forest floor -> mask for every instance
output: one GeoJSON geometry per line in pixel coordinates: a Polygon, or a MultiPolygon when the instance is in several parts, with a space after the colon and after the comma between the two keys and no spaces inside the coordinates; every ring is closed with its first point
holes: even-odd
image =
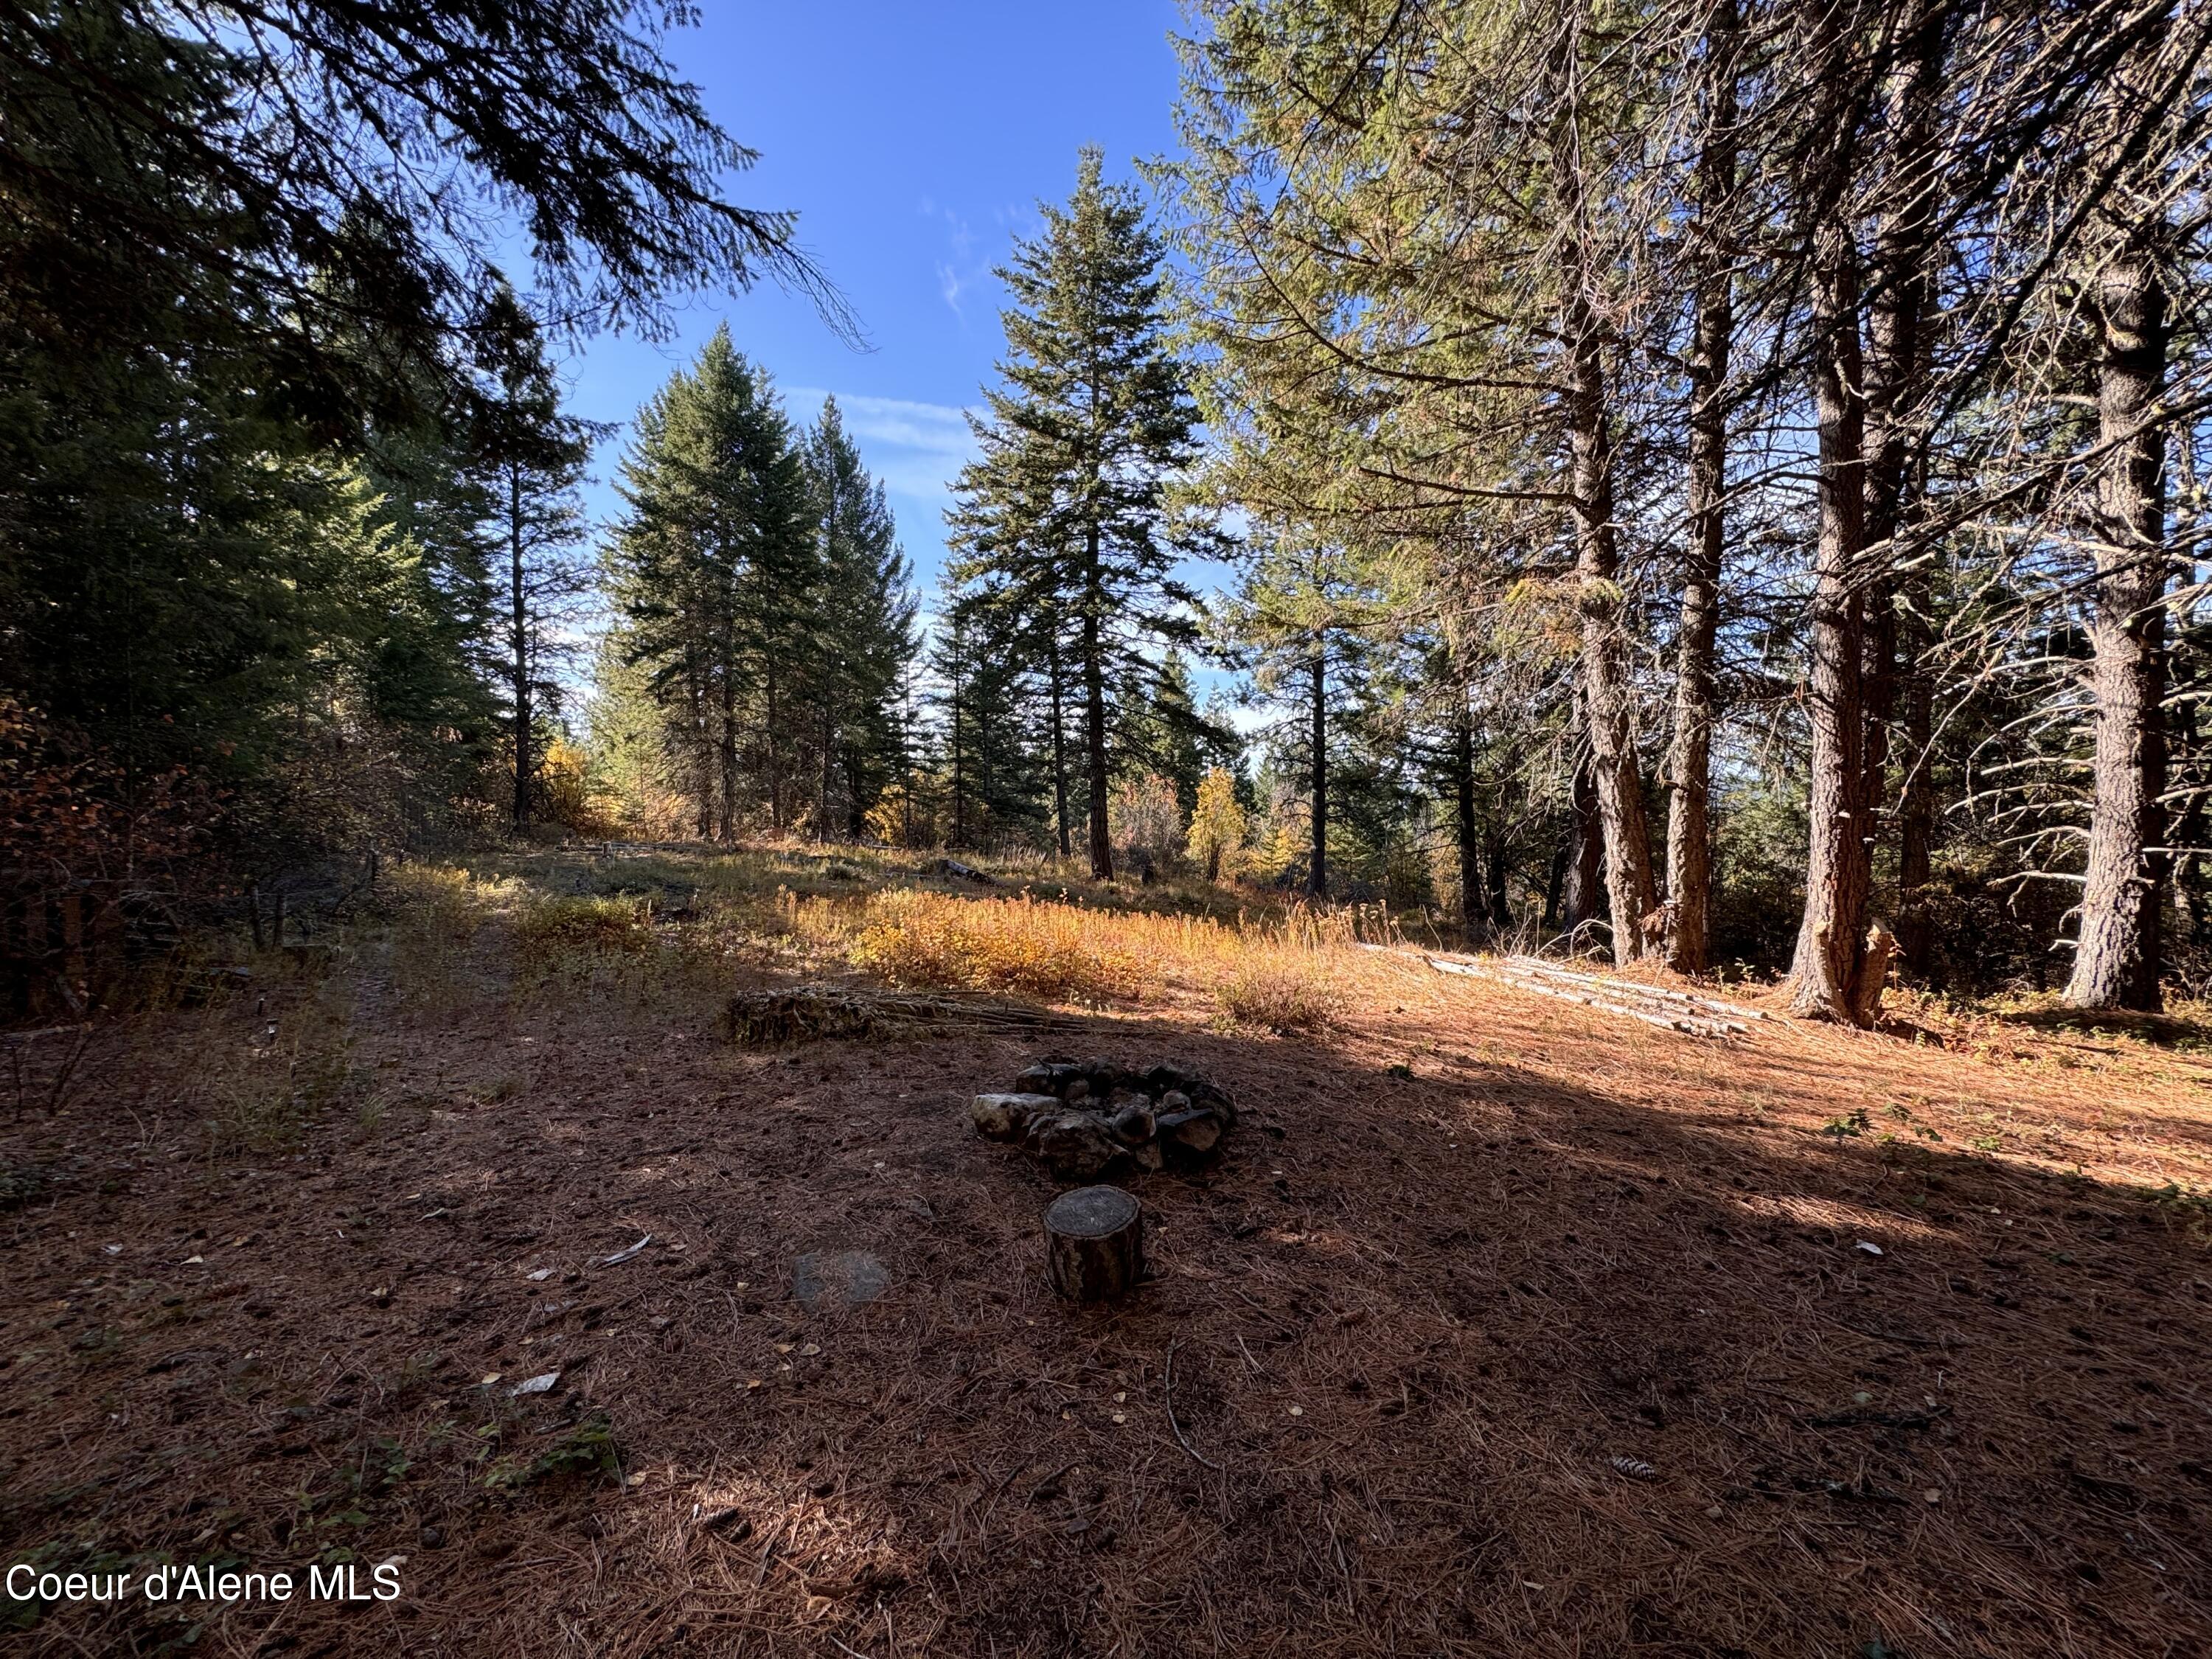
{"type": "Polygon", "coordinates": [[[0,1561],[132,1575],[120,1605],[0,1601],[20,1653],[1028,1656],[2199,1656],[2212,1644],[2212,1042],[2202,1024],[2084,1030],[2048,1011],[1903,1004],[1881,1035],[1767,1020],[1724,1042],[1664,1030],[1352,945],[1342,924],[1149,917],[1150,890],[1079,890],[1080,908],[1018,902],[893,858],[556,852],[398,872],[385,906],[235,975],[182,975],[158,1008],[10,1045],[0,1212],[0,1561]],[[1155,1277],[1121,1307],[1071,1308],[1045,1285],[1038,1218],[1054,1188],[1031,1160],[970,1131],[965,1102],[1048,1052],[1177,1064],[1224,1085],[1242,1113],[1211,1170],[1139,1176],[1155,1277]],[[828,978],[862,993],[880,976],[979,988],[1058,1014],[1045,1030],[981,1015],[931,1032],[740,1047],[720,1021],[732,991],[828,978]],[[191,1562],[245,1570],[392,1566],[397,1600],[144,1601],[149,1569],[191,1562]],[[794,1263],[848,1252],[881,1265],[874,1300],[794,1297],[794,1263]]]}

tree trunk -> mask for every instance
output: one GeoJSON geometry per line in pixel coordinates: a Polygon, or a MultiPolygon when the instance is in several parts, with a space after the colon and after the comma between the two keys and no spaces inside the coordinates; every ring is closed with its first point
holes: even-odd
{"type": "Polygon", "coordinates": [[[1308,894],[1316,900],[1325,902],[1328,896],[1327,836],[1328,828],[1328,774],[1326,738],[1326,644],[1324,636],[1316,639],[1310,668],[1310,744],[1311,848],[1308,880],[1308,894]]]}
{"type": "Polygon", "coordinates": [[[535,771],[532,749],[532,703],[528,656],[527,597],[526,584],[520,471],[511,464],[507,469],[510,599],[510,665],[514,707],[515,766],[514,786],[514,823],[518,831],[526,829],[529,822],[531,784],[535,771]]]}
{"type": "Polygon", "coordinates": [[[780,836],[784,829],[785,819],[780,749],[781,726],[776,676],[772,665],[763,669],[763,688],[766,719],[763,738],[763,755],[769,787],[771,829],[780,836]]]}
{"type": "Polygon", "coordinates": [[[1603,884],[1603,833],[1595,771],[1586,757],[1578,762],[1573,781],[1572,817],[1559,909],[1559,924],[1571,937],[1589,922],[1598,918],[1605,901],[1603,884]]]}
{"type": "MultiPolygon", "coordinates": [[[[1902,731],[1907,754],[1899,802],[1899,887],[1896,931],[1899,962],[1917,980],[1925,981],[1932,971],[1934,933],[1929,909],[1929,886],[1936,825],[1935,793],[1930,773],[1934,731],[1933,689],[1921,662],[1930,644],[1920,604],[1915,604],[1899,618],[1905,663],[1901,683],[1902,731]]],[[[1924,599],[1924,583],[1908,584],[1908,598],[1924,599]]]]}
{"type": "Polygon", "coordinates": [[[1512,921],[1509,890],[1508,841],[1502,830],[1493,827],[1486,841],[1489,911],[1489,920],[1495,933],[1501,937],[1511,930],[1512,921]]]}
{"type": "Polygon", "coordinates": [[[1624,597],[1620,584],[1602,331],[1589,291],[1594,278],[1583,239],[1584,211],[1578,157],[1572,149],[1571,117],[1568,135],[1554,142],[1554,187],[1562,222],[1561,327],[1570,359],[1566,404],[1582,639],[1579,668],[1604,844],[1606,884],[1615,961],[1624,963],[1644,954],[1644,921],[1657,906],[1622,637],[1624,597]]]}
{"type": "MultiPolygon", "coordinates": [[[[1887,799],[1893,728],[1902,708],[1909,726],[1922,722],[1917,708],[1929,689],[1919,684],[1920,624],[1900,617],[1896,571],[1914,507],[1913,487],[1924,447],[1919,433],[1933,358],[1925,336],[1937,194],[1935,118],[1945,35],[1943,11],[1925,4],[1887,88],[1887,118],[1893,155],[1875,244],[1865,369],[1865,547],[1863,667],[1864,728],[1861,793],[1869,837],[1877,834],[1887,799]]],[[[1917,903],[1917,890],[1926,880],[1927,845],[1923,838],[1909,884],[1900,842],[1899,904],[1917,903]]],[[[1905,792],[1925,781],[1922,756],[1907,753],[1905,792]]],[[[1933,826],[1922,802],[1914,835],[1922,838],[1933,826]]],[[[1924,597],[1924,579],[1911,585],[1924,597]]]]}
{"type": "Polygon", "coordinates": [[[1113,830],[1106,821],[1106,647],[1099,637],[1099,613],[1106,601],[1097,587],[1098,532],[1094,524],[1091,528],[1091,569],[1094,575],[1084,597],[1084,743],[1091,750],[1085,757],[1091,782],[1091,879],[1113,881],[1113,830]]]}
{"type": "Polygon", "coordinates": [[[834,773],[834,722],[826,700],[822,718],[821,740],[822,759],[817,819],[816,838],[818,844],[829,841],[830,807],[834,773]]]}
{"type": "MultiPolygon", "coordinates": [[[[721,679],[720,714],[720,767],[721,781],[719,835],[724,845],[735,843],[736,801],[738,778],[736,688],[733,663],[726,663],[721,679]]],[[[772,726],[774,705],[772,692],[770,705],[772,726]]]]}
{"type": "Polygon", "coordinates": [[[1870,865],[1870,835],[1863,799],[1863,600],[1855,579],[1864,542],[1864,416],[1859,342],[1856,255],[1849,228],[1831,217],[1814,221],[1813,392],[1818,430],[1819,483],[1818,534],[1811,611],[1809,716],[1812,734],[1807,894],[1790,973],[1794,1008],[1802,1014],[1857,1024],[1870,865]]]}
{"type": "Polygon", "coordinates": [[[1716,653],[1725,528],[1728,382],[1734,325],[1732,260],[1720,226],[1735,191],[1738,167],[1736,72],[1738,18],[1734,0],[1719,0],[1707,27],[1708,85],[1705,143],[1698,170],[1696,309],[1689,369],[1688,538],[1678,629],[1674,731],[1668,767],[1671,787],[1668,829],[1668,963],[1678,973],[1698,974],[1709,969],[1711,890],[1710,808],[1711,738],[1717,710],[1716,653]]]}
{"type": "Polygon", "coordinates": [[[1115,1299],[1133,1290],[1143,1278],[1142,1208],[1136,1199],[1118,1188],[1094,1186],[1064,1193],[1046,1209],[1044,1218],[1048,1279],[1060,1296],[1079,1302],[1115,1299]]]}
{"type": "Polygon", "coordinates": [[[1073,856],[1063,709],[1064,696],[1060,639],[1056,616],[1049,623],[1048,653],[1051,732],[1055,817],[1059,856],[1064,860],[1073,856]]]}
{"type": "Polygon", "coordinates": [[[2094,702],[2094,795],[2077,951],[2064,999],[2070,1006],[2156,1011],[2160,1007],[2160,925],[2170,857],[2163,849],[2165,760],[2162,714],[2167,552],[2165,538],[2164,427],[2151,422],[2165,380],[2168,332],[2166,297],[2156,248],[2142,245],[2154,226],[2138,226],[2108,251],[2096,283],[2100,437],[2105,453],[2094,526],[2098,568],[2088,627],[2094,656],[2088,679],[2094,702]]]}
{"type": "Polygon", "coordinates": [[[693,775],[696,804],[695,826],[697,838],[703,842],[712,837],[714,794],[714,750],[708,734],[706,690],[695,653],[686,653],[692,658],[684,677],[690,720],[691,770],[693,775]]]}
{"type": "Polygon", "coordinates": [[[1472,718],[1462,700],[1455,728],[1454,774],[1458,866],[1461,888],[1462,944],[1472,952],[1483,942],[1481,890],[1482,882],[1479,832],[1476,821],[1472,718]]]}

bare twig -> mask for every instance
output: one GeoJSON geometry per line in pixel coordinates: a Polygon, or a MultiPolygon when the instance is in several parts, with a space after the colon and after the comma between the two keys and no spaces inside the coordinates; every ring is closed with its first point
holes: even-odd
{"type": "Polygon", "coordinates": [[[1164,1364],[1163,1390],[1167,1418],[1176,1439],[1183,1450],[1199,1464],[1222,1473],[1224,1468],[1197,1451],[1185,1435],[1175,1414],[1172,1398],[1173,1362],[1180,1338],[1170,1342],[1164,1364]]]}

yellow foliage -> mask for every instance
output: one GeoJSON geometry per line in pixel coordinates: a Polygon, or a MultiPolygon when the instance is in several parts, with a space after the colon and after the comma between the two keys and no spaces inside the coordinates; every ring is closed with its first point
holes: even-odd
{"type": "Polygon", "coordinates": [[[602,827],[588,777],[588,758],[584,749],[557,736],[544,748],[536,784],[544,817],[568,830],[582,834],[596,833],[602,827]]]}
{"type": "Polygon", "coordinates": [[[930,845],[934,833],[926,809],[910,798],[902,785],[894,784],[886,788],[864,817],[866,832],[871,839],[887,846],[930,845]]]}
{"type": "Polygon", "coordinates": [[[1247,815],[1236,799],[1233,775],[1224,768],[1210,769],[1199,787],[1187,845],[1188,856],[1212,882],[1224,873],[1235,876],[1248,831],[1247,815]]]}

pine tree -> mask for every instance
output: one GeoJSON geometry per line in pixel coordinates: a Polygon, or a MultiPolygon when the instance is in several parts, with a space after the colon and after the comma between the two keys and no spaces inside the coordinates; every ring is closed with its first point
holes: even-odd
{"type": "Polygon", "coordinates": [[[784,828],[792,737],[785,725],[820,637],[820,569],[804,465],[766,375],[744,362],[723,327],[709,339],[691,370],[678,372],[639,415],[636,437],[621,470],[628,513],[610,545],[610,583],[624,625],[631,661],[651,666],[649,686],[669,715],[672,747],[684,755],[699,834],[734,842],[742,815],[742,763],[750,733],[754,769],[766,787],[772,829],[784,828]]]}
{"type": "Polygon", "coordinates": [[[574,617],[576,600],[589,588],[590,574],[577,555],[586,526],[579,487],[590,456],[592,425],[562,412],[560,389],[536,323],[510,289],[502,283],[486,308],[479,339],[480,398],[471,438],[484,472],[499,592],[500,671],[506,690],[513,752],[512,817],[518,830],[529,824],[536,769],[535,726],[541,714],[557,713],[559,691],[550,670],[561,648],[557,629],[574,617]]]}
{"type": "Polygon", "coordinates": [[[876,796],[900,774],[900,752],[896,710],[902,678],[917,648],[915,628],[917,603],[883,485],[867,474],[832,398],[805,439],[804,455],[810,493],[810,514],[820,568],[818,646],[808,678],[818,765],[814,833],[819,841],[831,836],[833,787],[842,780],[844,793],[844,834],[857,838],[876,796]]]}
{"type": "Polygon", "coordinates": [[[1344,550],[1304,539],[1281,540],[1264,545],[1248,564],[1240,593],[1222,612],[1225,642],[1252,673],[1255,700],[1285,712],[1278,745],[1285,755],[1302,757],[1310,817],[1306,891],[1319,901],[1329,896],[1328,835],[1332,793],[1330,711],[1346,703],[1348,690],[1363,677],[1369,652],[1360,630],[1374,607],[1374,595],[1356,563],[1344,550]]]}
{"type": "Polygon", "coordinates": [[[1024,616],[1045,624],[1054,644],[1064,637],[1081,708],[1090,862],[1094,878],[1110,878],[1114,866],[1107,803],[1117,738],[1112,696],[1121,665],[1150,641],[1191,638],[1193,629],[1180,608],[1190,597],[1170,577],[1178,556],[1207,544],[1202,527],[1170,510],[1168,483],[1194,459],[1197,412],[1170,342],[1160,249],[1133,189],[1105,184],[1099,151],[1083,151],[1076,190],[1066,208],[1044,206],[1045,228],[999,274],[1014,298],[1003,317],[1008,349],[985,417],[974,423],[982,455],[962,471],[952,522],[963,579],[994,578],[1024,616]]]}

